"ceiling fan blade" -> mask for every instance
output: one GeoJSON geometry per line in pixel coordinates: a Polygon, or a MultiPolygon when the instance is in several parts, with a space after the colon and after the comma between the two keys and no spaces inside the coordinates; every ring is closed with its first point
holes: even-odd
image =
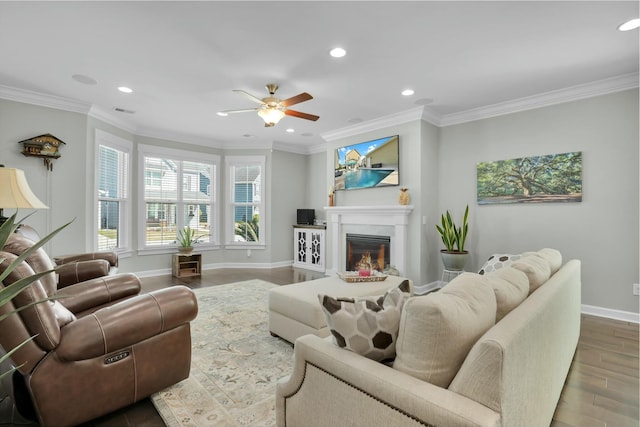
{"type": "Polygon", "coordinates": [[[234,113],[253,112],[257,111],[261,108],[253,108],[251,109],[242,109],[232,110],[220,111],[220,113],[224,113],[229,114],[234,113]]]}
{"type": "Polygon", "coordinates": [[[319,116],[288,109],[284,111],[286,115],[309,120],[316,121],[319,119],[319,116]]]}
{"type": "Polygon", "coordinates": [[[280,105],[285,107],[313,99],[313,97],[308,93],[304,92],[290,98],[284,100],[280,102],[280,105]]]}
{"type": "Polygon", "coordinates": [[[242,90],[234,90],[232,91],[240,94],[243,95],[254,102],[261,104],[263,104],[263,100],[242,90]]]}

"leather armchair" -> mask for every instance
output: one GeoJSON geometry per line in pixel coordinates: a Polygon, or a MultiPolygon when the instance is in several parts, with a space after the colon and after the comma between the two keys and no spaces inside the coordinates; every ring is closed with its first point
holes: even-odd
{"type": "MultiPolygon", "coordinates": [[[[192,291],[184,286],[176,286],[123,299],[108,293],[127,294],[127,289],[137,281],[134,275],[126,274],[125,279],[107,291],[109,277],[94,279],[102,284],[84,282],[58,291],[44,276],[16,296],[11,302],[0,307],[0,315],[21,309],[0,322],[0,346],[5,349],[13,349],[27,339],[34,337],[10,356],[18,371],[13,374],[19,377],[18,386],[26,388],[40,425],[60,427],[76,425],[129,405],[188,377],[191,363],[191,345],[190,322],[197,316],[197,301],[192,291]],[[74,286],[86,287],[85,292],[70,292],[74,286]],[[48,298],[60,299],[33,304],[48,298]]],[[[23,261],[8,276],[0,286],[9,286],[20,278],[35,274],[29,262],[23,261]]],[[[0,251],[0,272],[18,257],[7,251],[0,251]]]]}
{"type": "MultiPolygon", "coordinates": [[[[118,270],[118,255],[112,251],[100,251],[96,252],[58,256],[53,257],[53,262],[58,266],[59,282],[60,287],[101,276],[117,274],[118,270]]],[[[40,237],[36,230],[27,225],[22,224],[16,229],[15,233],[33,242],[39,241],[40,237]]]]}
{"type": "MultiPolygon", "coordinates": [[[[105,283],[114,283],[119,281],[112,279],[119,276],[111,274],[109,261],[102,259],[97,259],[79,262],[71,262],[56,266],[41,247],[26,260],[36,273],[42,272],[56,268],[56,274],[48,275],[42,279],[44,285],[52,292],[54,288],[58,289],[96,278],[105,278],[105,283]]],[[[14,233],[8,239],[3,249],[8,252],[19,255],[34,244],[33,240],[19,233],[14,233]]],[[[139,288],[137,291],[131,294],[139,294],[139,288]]]]}

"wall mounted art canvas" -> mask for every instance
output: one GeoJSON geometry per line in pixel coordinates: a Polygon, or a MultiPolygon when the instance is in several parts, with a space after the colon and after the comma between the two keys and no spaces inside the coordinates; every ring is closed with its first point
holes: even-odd
{"type": "Polygon", "coordinates": [[[399,185],[399,135],[394,135],[339,148],[335,150],[334,161],[334,190],[345,190],[399,185]]]}
{"type": "Polygon", "coordinates": [[[477,168],[477,194],[478,204],[536,203],[549,202],[582,202],[582,152],[569,152],[567,153],[555,154],[478,163],[477,168]]]}

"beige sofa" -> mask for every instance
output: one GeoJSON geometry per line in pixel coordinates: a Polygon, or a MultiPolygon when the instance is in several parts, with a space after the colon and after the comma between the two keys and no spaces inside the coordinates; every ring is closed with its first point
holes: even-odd
{"type": "MultiPolygon", "coordinates": [[[[276,394],[276,417],[278,426],[324,427],[329,426],[437,426],[445,427],[466,426],[545,426],[550,424],[577,345],[580,326],[580,260],[571,260],[557,269],[555,273],[537,287],[519,304],[472,343],[451,381],[445,379],[446,387],[424,380],[390,365],[374,361],[336,346],[331,339],[308,335],[299,338],[295,344],[293,373],[278,383],[276,394]]],[[[415,305],[431,295],[410,298],[405,304],[400,325],[401,336],[408,323],[407,311],[415,310],[415,305]]],[[[470,304],[471,312],[481,310],[483,304],[496,311],[496,303],[481,303],[487,292],[470,304]]],[[[449,298],[456,298],[459,291],[453,281],[439,292],[438,298],[448,298],[444,292],[450,285],[449,298]]],[[[486,276],[467,273],[461,281],[484,281],[486,276]]],[[[397,347],[396,366],[404,348],[399,335],[397,347]]],[[[535,274],[523,269],[530,280],[536,280],[535,274]]],[[[458,331],[463,335],[473,326],[458,331]]]]}

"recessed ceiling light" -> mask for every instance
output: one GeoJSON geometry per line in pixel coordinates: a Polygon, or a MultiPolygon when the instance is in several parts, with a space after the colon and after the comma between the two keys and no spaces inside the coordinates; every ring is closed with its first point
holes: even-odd
{"type": "Polygon", "coordinates": [[[242,136],[246,138],[254,138],[255,136],[256,135],[248,134],[243,134],[242,136]]]}
{"type": "Polygon", "coordinates": [[[302,133],[301,136],[308,137],[313,136],[313,133],[305,132],[307,133],[302,133]]]}
{"type": "Polygon", "coordinates": [[[414,94],[415,93],[414,90],[410,89],[406,89],[401,92],[401,94],[404,96],[410,96],[414,94]]]}
{"type": "Polygon", "coordinates": [[[640,26],[640,20],[639,18],[635,18],[628,21],[618,26],[618,30],[623,31],[628,31],[639,28],[640,26]]]}
{"type": "Polygon", "coordinates": [[[127,93],[131,93],[134,91],[130,88],[125,86],[121,86],[117,88],[120,92],[127,93]]]}
{"type": "Polygon", "coordinates": [[[337,48],[333,48],[330,52],[330,55],[335,58],[340,58],[345,56],[346,54],[346,50],[340,47],[335,47],[337,48]]]}
{"type": "Polygon", "coordinates": [[[290,128],[286,129],[287,134],[288,133],[292,133],[296,131],[292,128],[290,128]]]}
{"type": "Polygon", "coordinates": [[[228,115],[228,113],[222,112],[217,112],[217,115],[223,117],[229,116],[228,115]]]}
{"type": "Polygon", "coordinates": [[[88,85],[96,85],[97,81],[94,79],[92,77],[80,74],[74,74],[73,76],[72,74],[72,79],[80,83],[88,85]]]}

